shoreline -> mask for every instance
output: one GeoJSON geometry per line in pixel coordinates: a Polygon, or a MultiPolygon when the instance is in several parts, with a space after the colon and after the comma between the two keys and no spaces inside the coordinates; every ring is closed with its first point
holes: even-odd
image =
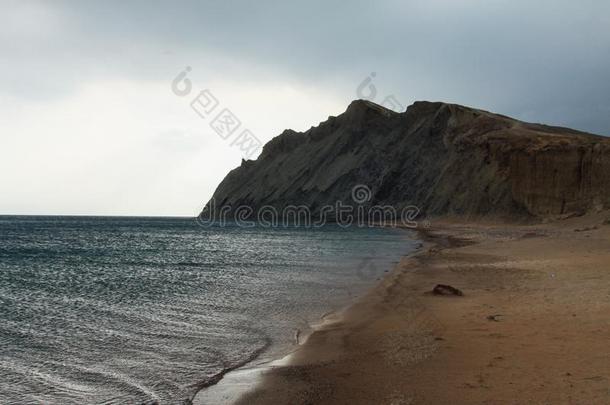
{"type": "Polygon", "coordinates": [[[235,364],[225,368],[213,376],[199,383],[191,385],[193,393],[186,401],[187,404],[193,404],[198,394],[202,391],[217,384],[228,374],[244,367],[253,362],[263,354],[271,345],[271,340],[267,339],[263,346],[254,351],[251,355],[245,358],[241,361],[235,364]]]}
{"type": "MultiPolygon", "coordinates": [[[[412,251],[399,257],[399,261],[383,271],[376,280],[371,280],[371,285],[366,287],[355,296],[350,298],[347,302],[340,304],[335,308],[330,308],[314,321],[309,324],[306,330],[297,329],[295,337],[297,344],[290,349],[285,351],[280,357],[270,358],[260,363],[257,363],[273,343],[269,342],[254,355],[238,365],[230,367],[201,383],[192,385],[196,391],[186,403],[197,405],[207,404],[211,401],[218,403],[236,403],[242,397],[253,391],[263,382],[265,373],[274,368],[289,365],[293,357],[305,345],[312,334],[340,320],[344,313],[364,297],[399,266],[399,262],[423,251],[424,242],[418,230],[411,228],[404,228],[404,240],[410,239],[419,242],[412,251]]],[[[394,229],[401,229],[399,226],[394,229]]]]}
{"type": "Polygon", "coordinates": [[[233,367],[221,373],[222,375],[211,384],[202,384],[197,391],[187,403],[195,405],[204,405],[215,401],[215,403],[235,403],[241,398],[254,390],[263,382],[265,373],[277,367],[288,366],[294,355],[302,346],[306,344],[309,337],[318,330],[340,319],[341,313],[349,308],[353,304],[347,304],[336,310],[327,311],[321,318],[321,322],[310,325],[310,330],[304,335],[300,335],[302,340],[291,350],[277,358],[271,359],[258,364],[257,362],[264,352],[271,345],[266,345],[264,349],[257,352],[257,355],[250,358],[245,362],[235,367],[233,367]],[[216,402],[221,398],[224,402],[216,402]]]}
{"type": "Polygon", "coordinates": [[[484,403],[608,403],[610,399],[610,358],[604,349],[610,336],[610,324],[603,314],[610,313],[610,301],[600,283],[574,283],[578,280],[600,279],[610,286],[610,273],[599,269],[610,260],[610,226],[602,225],[607,213],[543,224],[512,225],[487,223],[466,224],[445,219],[434,229],[417,232],[425,246],[406,257],[373,288],[346,309],[341,318],[314,331],[306,342],[298,347],[285,364],[268,366],[263,372],[260,383],[240,397],[236,404],[294,403],[348,404],[385,403],[399,404],[484,403]],[[464,297],[435,296],[429,293],[436,284],[450,284],[464,291],[464,297]],[[596,259],[581,271],[578,264],[592,252],[596,259]],[[578,313],[586,314],[577,327],[566,327],[566,321],[578,319],[578,313]],[[566,314],[565,305],[572,307],[573,314],[566,314]],[[592,325],[598,326],[594,333],[587,333],[592,325]],[[572,283],[557,283],[568,278],[572,283]],[[580,299],[585,291],[588,299],[580,299]]]}
{"type": "MultiPolygon", "coordinates": [[[[301,349],[305,346],[312,335],[336,324],[341,322],[348,311],[362,300],[396,271],[400,268],[400,262],[407,260],[419,254],[425,254],[427,250],[435,246],[434,242],[429,242],[429,237],[426,230],[421,230],[406,228],[416,234],[418,241],[423,242],[414,251],[401,257],[400,261],[389,270],[360,296],[353,301],[337,309],[328,311],[320,317],[320,322],[310,325],[310,329],[304,339],[292,350],[281,357],[264,363],[252,366],[259,356],[240,366],[231,369],[213,384],[203,386],[194,396],[192,403],[196,405],[202,405],[206,402],[196,397],[208,389],[213,389],[223,383],[231,385],[248,385],[236,394],[231,392],[233,400],[227,403],[245,404],[249,401],[248,396],[265,386],[265,375],[277,368],[290,367],[301,349]],[[234,380],[226,383],[224,379],[234,380]]],[[[224,391],[230,391],[236,389],[229,387],[224,391]]]]}

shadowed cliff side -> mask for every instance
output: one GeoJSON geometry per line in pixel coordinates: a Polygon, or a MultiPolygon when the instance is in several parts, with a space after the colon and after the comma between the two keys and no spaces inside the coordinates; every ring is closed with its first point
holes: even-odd
{"type": "Polygon", "coordinates": [[[243,161],[241,166],[231,171],[218,187],[204,212],[216,211],[223,207],[249,206],[255,211],[263,206],[273,206],[279,211],[290,205],[306,205],[314,214],[322,207],[340,201],[351,203],[352,187],[365,184],[372,192],[368,205],[391,205],[398,210],[415,204],[427,215],[489,216],[510,218],[547,217],[565,217],[610,207],[610,163],[610,139],[569,129],[521,122],[504,116],[462,106],[437,102],[416,102],[403,113],[397,113],[367,101],[358,100],[351,103],[343,114],[333,117],[303,133],[287,130],[267,143],[256,161],[243,161]]]}

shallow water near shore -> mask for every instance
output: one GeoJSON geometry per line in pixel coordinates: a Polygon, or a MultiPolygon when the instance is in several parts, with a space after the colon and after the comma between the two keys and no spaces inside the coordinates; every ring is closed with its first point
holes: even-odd
{"type": "Polygon", "coordinates": [[[240,228],[233,226],[202,228],[192,219],[180,218],[24,217],[0,217],[0,374],[0,403],[47,403],[52,404],[148,402],[177,403],[190,399],[203,385],[213,383],[222,371],[233,368],[261,354],[265,358],[277,358],[291,349],[297,330],[304,331],[324,313],[352,301],[403,256],[414,250],[417,244],[405,230],[330,226],[318,229],[290,228],[240,228]]]}

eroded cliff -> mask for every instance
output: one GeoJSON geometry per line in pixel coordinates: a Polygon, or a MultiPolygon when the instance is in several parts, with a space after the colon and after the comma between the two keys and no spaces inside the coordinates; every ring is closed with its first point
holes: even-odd
{"type": "Polygon", "coordinates": [[[303,133],[287,130],[266,144],[259,158],[254,161],[243,161],[241,166],[230,172],[218,187],[204,213],[226,207],[250,206],[254,211],[264,206],[276,207],[279,211],[290,205],[307,206],[314,214],[324,206],[340,201],[351,201],[353,186],[364,185],[371,190],[367,205],[390,205],[398,209],[414,205],[427,215],[522,217],[544,218],[577,215],[610,207],[610,145],[608,138],[568,129],[522,122],[500,115],[452,104],[425,102],[416,102],[403,113],[397,113],[370,102],[359,100],[352,102],[343,114],[333,117],[303,133]]]}

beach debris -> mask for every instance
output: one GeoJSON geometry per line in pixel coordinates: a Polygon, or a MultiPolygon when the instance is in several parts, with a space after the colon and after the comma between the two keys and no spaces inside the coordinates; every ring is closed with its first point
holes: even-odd
{"type": "Polygon", "coordinates": [[[501,314],[493,314],[495,315],[491,315],[487,316],[487,320],[491,321],[498,322],[501,320],[498,318],[504,316],[501,314]]]}
{"type": "Polygon", "coordinates": [[[456,288],[449,285],[437,284],[431,292],[435,295],[447,295],[462,296],[464,295],[462,291],[456,288]]]}

